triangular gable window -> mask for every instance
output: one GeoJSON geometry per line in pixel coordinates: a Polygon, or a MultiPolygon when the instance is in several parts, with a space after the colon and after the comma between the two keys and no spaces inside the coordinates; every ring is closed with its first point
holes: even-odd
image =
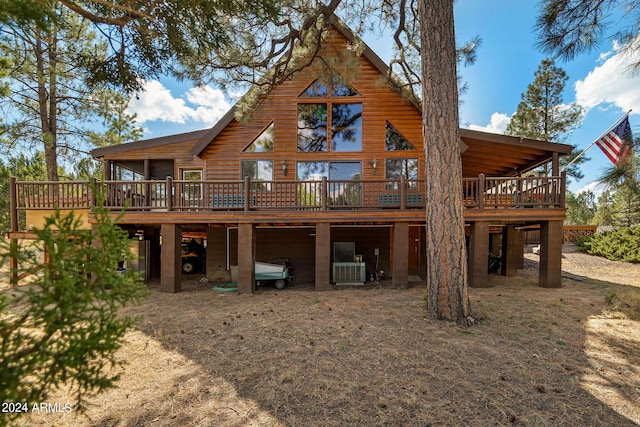
{"type": "Polygon", "coordinates": [[[361,96],[353,87],[343,81],[339,78],[333,75],[331,87],[319,79],[315,80],[299,97],[328,97],[330,92],[332,97],[342,97],[361,96]]]}
{"type": "Polygon", "coordinates": [[[327,85],[319,80],[316,80],[299,96],[304,97],[326,97],[328,94],[328,89],[327,85]]]}
{"type": "Polygon", "coordinates": [[[386,150],[389,151],[414,150],[417,149],[391,124],[387,120],[386,125],[386,150]]]}
{"type": "Polygon", "coordinates": [[[248,147],[243,150],[243,152],[253,153],[264,152],[273,152],[274,134],[274,123],[272,122],[248,147]]]}
{"type": "Polygon", "coordinates": [[[336,97],[359,96],[361,95],[352,87],[348,84],[342,81],[334,75],[332,80],[332,96],[336,97]]]}

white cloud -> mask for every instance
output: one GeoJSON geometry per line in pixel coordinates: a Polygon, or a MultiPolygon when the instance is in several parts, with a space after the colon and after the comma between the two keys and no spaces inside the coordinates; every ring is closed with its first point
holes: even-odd
{"type": "Polygon", "coordinates": [[[576,101],[581,105],[588,109],[604,104],[612,104],[624,110],[634,109],[634,111],[640,111],[640,92],[638,88],[640,84],[640,78],[629,71],[629,66],[638,59],[636,54],[623,54],[618,44],[614,43],[615,55],[609,57],[600,65],[596,67],[582,80],[577,81],[575,85],[576,101]]]}
{"type": "Polygon", "coordinates": [[[487,132],[500,134],[504,134],[510,122],[511,118],[505,114],[499,113],[493,113],[491,116],[489,125],[483,126],[470,124],[469,129],[474,130],[487,132]]]}
{"type": "Polygon", "coordinates": [[[153,121],[161,121],[170,123],[183,124],[189,121],[200,122],[205,127],[215,124],[232,106],[225,100],[224,93],[218,89],[207,86],[199,88],[191,88],[180,98],[175,98],[167,88],[158,81],[153,80],[144,83],[144,90],[129,102],[128,112],[137,114],[137,122],[141,124],[153,121]]]}

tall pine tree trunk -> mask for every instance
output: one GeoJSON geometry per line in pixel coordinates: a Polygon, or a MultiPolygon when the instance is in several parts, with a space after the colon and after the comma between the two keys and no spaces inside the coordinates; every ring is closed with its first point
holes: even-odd
{"type": "Polygon", "coordinates": [[[428,309],[432,318],[454,320],[463,325],[473,324],[468,294],[467,269],[462,193],[462,172],[459,127],[455,37],[454,30],[453,0],[419,0],[419,14],[421,33],[422,84],[423,98],[422,106],[427,208],[426,215],[428,309]]]}
{"type": "Polygon", "coordinates": [[[48,181],[59,181],[58,171],[57,120],[57,84],[56,80],[57,64],[56,52],[57,34],[54,28],[50,34],[46,34],[43,30],[35,29],[36,35],[34,49],[36,62],[38,105],[40,122],[48,181]]]}

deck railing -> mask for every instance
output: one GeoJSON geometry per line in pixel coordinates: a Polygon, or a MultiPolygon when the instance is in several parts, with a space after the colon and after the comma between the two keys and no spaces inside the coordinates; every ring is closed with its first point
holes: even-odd
{"type": "MultiPolygon", "coordinates": [[[[427,201],[425,195],[425,181],[402,178],[398,180],[343,180],[273,181],[239,180],[217,181],[158,180],[136,181],[108,181],[98,184],[87,181],[71,182],[21,182],[11,178],[12,211],[61,208],[66,209],[87,209],[95,205],[94,189],[102,191],[105,207],[115,210],[172,211],[261,210],[293,210],[416,209],[424,208],[427,201]]],[[[475,209],[520,208],[524,207],[553,208],[564,207],[565,175],[552,177],[487,177],[463,178],[463,201],[466,208],[475,209]]]]}

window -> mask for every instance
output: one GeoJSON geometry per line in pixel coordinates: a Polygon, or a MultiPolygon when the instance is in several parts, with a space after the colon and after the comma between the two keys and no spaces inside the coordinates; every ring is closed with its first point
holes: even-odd
{"type": "Polygon", "coordinates": [[[297,178],[299,181],[312,180],[321,180],[322,177],[326,177],[330,180],[359,180],[361,176],[361,162],[297,162],[297,178]]]}
{"type": "Polygon", "coordinates": [[[202,182],[203,174],[201,169],[183,169],[181,172],[181,177],[184,182],[182,184],[182,192],[185,206],[191,206],[196,207],[202,205],[203,200],[202,196],[203,192],[202,182]]]}
{"type": "Polygon", "coordinates": [[[183,180],[192,181],[202,181],[202,170],[198,169],[190,170],[185,170],[182,170],[182,178],[183,180]]]}
{"type": "Polygon", "coordinates": [[[272,122],[250,145],[243,150],[243,152],[248,153],[271,152],[273,151],[274,137],[274,125],[272,122]]]}
{"type": "Polygon", "coordinates": [[[362,103],[354,104],[333,104],[331,120],[331,151],[343,152],[354,151],[362,151],[362,103]]]}
{"type": "Polygon", "coordinates": [[[327,112],[327,104],[298,104],[298,151],[307,152],[322,152],[327,151],[327,125],[328,121],[327,112]]]}
{"type": "Polygon", "coordinates": [[[322,78],[317,79],[310,85],[307,88],[300,96],[303,97],[327,97],[330,93],[332,97],[343,97],[360,96],[360,94],[340,76],[334,73],[331,78],[331,84],[324,83],[322,78]]]}
{"type": "Polygon", "coordinates": [[[252,181],[269,181],[273,180],[273,162],[270,160],[245,160],[241,162],[241,178],[249,177],[252,181]]]}
{"type": "MultiPolygon", "coordinates": [[[[385,162],[385,178],[388,180],[400,180],[402,175],[406,180],[410,181],[407,188],[412,189],[417,188],[417,183],[415,182],[418,178],[418,170],[419,162],[417,158],[402,158],[398,159],[387,159],[385,162]]],[[[393,189],[399,189],[399,183],[390,183],[389,186],[393,189]]]]}
{"type": "Polygon", "coordinates": [[[328,86],[324,83],[317,79],[299,96],[304,97],[326,97],[328,94],[328,86]]]}
{"type": "Polygon", "coordinates": [[[343,152],[357,152],[362,151],[362,103],[356,103],[352,104],[342,103],[329,104],[325,103],[298,104],[298,152],[327,152],[330,145],[330,151],[343,152]],[[330,134],[330,141],[328,141],[328,134],[330,134]]]}
{"type": "Polygon", "coordinates": [[[300,95],[300,99],[305,101],[298,104],[298,152],[358,152],[362,151],[362,103],[345,102],[349,98],[360,96],[358,92],[338,77],[334,77],[329,85],[319,79],[315,81],[300,95]],[[323,98],[321,103],[319,99],[310,98],[323,98]]]}
{"type": "Polygon", "coordinates": [[[246,160],[241,162],[241,178],[249,177],[252,181],[251,186],[252,190],[263,191],[271,191],[271,183],[265,183],[260,181],[273,181],[273,162],[270,160],[246,160]]]}
{"type": "MultiPolygon", "coordinates": [[[[361,162],[297,162],[297,177],[298,181],[318,181],[325,177],[330,181],[328,190],[329,204],[342,206],[357,205],[361,203],[361,186],[360,182],[351,182],[361,180],[361,162]]],[[[312,183],[303,183],[298,184],[298,203],[303,205],[320,204],[320,186],[312,183]]]]}
{"type": "Polygon", "coordinates": [[[407,150],[415,150],[415,147],[394,127],[391,123],[387,121],[386,124],[386,151],[407,150]]]}

